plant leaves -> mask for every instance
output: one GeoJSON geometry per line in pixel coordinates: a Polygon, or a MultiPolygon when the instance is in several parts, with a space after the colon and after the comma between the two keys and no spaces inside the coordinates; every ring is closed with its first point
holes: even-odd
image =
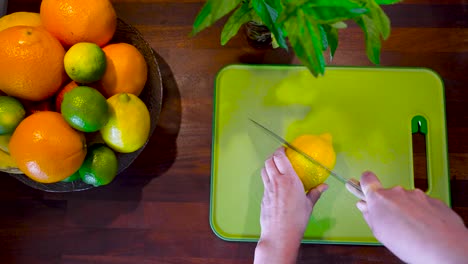
{"type": "Polygon", "coordinates": [[[251,2],[253,8],[257,14],[262,20],[262,21],[275,36],[277,42],[280,47],[287,49],[287,46],[282,29],[277,25],[278,12],[271,6],[267,2],[271,2],[275,0],[252,0],[251,2]]]}
{"type": "Polygon", "coordinates": [[[278,14],[282,12],[283,11],[283,7],[281,3],[281,0],[266,0],[264,1],[274,9],[276,10],[278,14]]]}
{"type": "Polygon", "coordinates": [[[375,0],[355,0],[361,2],[359,3],[364,4],[365,7],[369,9],[369,13],[366,14],[372,19],[372,23],[374,23],[381,35],[382,35],[383,39],[387,39],[389,37],[391,29],[390,21],[388,17],[382,9],[376,2],[375,0]]]}
{"type": "Polygon", "coordinates": [[[357,17],[370,11],[364,6],[367,4],[367,0],[356,1],[348,0],[316,0],[312,1],[304,0],[299,1],[294,1],[285,3],[285,7],[278,21],[280,23],[286,20],[290,15],[296,14],[298,8],[301,8],[307,15],[312,17],[317,23],[324,24],[329,24],[357,17]]]}
{"type": "Polygon", "coordinates": [[[323,27],[325,31],[329,47],[330,51],[330,60],[332,60],[338,46],[338,29],[330,25],[323,25],[323,27]]]}
{"type": "Polygon", "coordinates": [[[379,29],[381,33],[383,38],[386,39],[389,37],[391,28],[390,25],[390,21],[388,17],[381,8],[380,6],[374,3],[375,4],[371,4],[371,16],[374,22],[377,26],[379,29]]]}
{"type": "Polygon", "coordinates": [[[329,46],[326,32],[323,26],[325,25],[318,25],[319,30],[322,42],[322,50],[325,51],[328,47],[329,46]]]}
{"type": "Polygon", "coordinates": [[[250,5],[246,2],[236,10],[230,17],[224,26],[224,27],[221,34],[221,45],[225,45],[230,39],[236,35],[239,29],[243,24],[248,22],[252,19],[251,12],[254,10],[248,6],[250,5]]]}
{"type": "Polygon", "coordinates": [[[333,22],[330,26],[334,27],[332,28],[341,29],[345,29],[347,28],[347,24],[345,22],[341,21],[338,22],[334,23],[333,22]]]}
{"type": "Polygon", "coordinates": [[[338,22],[343,20],[350,19],[360,16],[366,13],[370,11],[365,8],[359,8],[349,9],[338,7],[327,7],[315,6],[312,4],[304,6],[304,12],[318,23],[322,24],[326,24],[338,22]]]}
{"type": "Polygon", "coordinates": [[[383,5],[388,5],[395,4],[402,1],[403,0],[375,0],[376,4],[383,5]]]}
{"type": "Polygon", "coordinates": [[[322,51],[322,42],[319,27],[313,20],[308,19],[302,9],[297,9],[296,13],[291,15],[284,23],[285,30],[288,32],[288,37],[297,56],[308,68],[314,76],[317,76],[324,73],[325,69],[325,62],[322,51]]]}
{"type": "Polygon", "coordinates": [[[274,49],[278,48],[279,47],[278,42],[277,42],[275,37],[274,34],[271,34],[272,42],[271,44],[274,49]]]}
{"type": "Polygon", "coordinates": [[[227,14],[236,8],[242,0],[207,0],[207,1],[197,16],[194,22],[193,26],[192,35],[194,35],[213,24],[219,19],[227,14]]]}
{"type": "Polygon", "coordinates": [[[366,48],[366,53],[370,61],[376,64],[380,64],[380,55],[381,45],[380,32],[379,30],[368,15],[363,15],[363,16],[355,19],[356,23],[361,27],[365,34],[366,48]]]}

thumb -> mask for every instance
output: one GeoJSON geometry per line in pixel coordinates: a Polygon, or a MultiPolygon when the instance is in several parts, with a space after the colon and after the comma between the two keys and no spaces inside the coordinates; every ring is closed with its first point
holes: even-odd
{"type": "Polygon", "coordinates": [[[308,199],[312,202],[313,205],[315,205],[318,200],[321,196],[321,194],[327,190],[328,189],[328,185],[326,184],[321,184],[316,187],[310,190],[307,194],[308,199]]]}
{"type": "Polygon", "coordinates": [[[374,192],[379,189],[382,188],[381,182],[380,181],[374,173],[369,171],[367,171],[362,174],[360,182],[362,189],[363,192],[366,199],[374,192]]]}

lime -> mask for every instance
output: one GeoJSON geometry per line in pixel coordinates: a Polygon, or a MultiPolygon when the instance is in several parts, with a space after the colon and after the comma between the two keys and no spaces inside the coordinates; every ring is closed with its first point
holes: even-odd
{"type": "Polygon", "coordinates": [[[89,83],[97,81],[101,79],[105,72],[106,68],[106,58],[105,54],[101,48],[97,45],[93,43],[82,42],[74,45],[69,49],[65,55],[64,60],[64,64],[65,70],[69,77],[73,80],[79,83],[89,83]]]}
{"type": "Polygon", "coordinates": [[[132,94],[120,93],[111,97],[107,100],[110,111],[109,110],[110,115],[108,123],[100,129],[102,137],[106,144],[116,151],[123,153],[128,153],[136,151],[144,145],[148,139],[150,128],[150,117],[149,112],[145,104],[136,96],[132,94]]]}
{"type": "Polygon", "coordinates": [[[80,131],[87,132],[93,132],[97,131],[107,123],[109,116],[109,110],[107,102],[104,96],[94,89],[86,86],[78,86],[65,94],[61,106],[61,112],[66,121],[74,128],[80,131]]]}
{"type": "Polygon", "coordinates": [[[114,179],[117,174],[118,168],[118,164],[117,159],[115,153],[111,149],[106,146],[102,144],[93,144],[88,150],[88,152],[84,162],[79,170],[80,176],[84,183],[90,184],[96,186],[100,186],[105,185],[109,183],[114,179]]]}
{"type": "Polygon", "coordinates": [[[79,172],[80,171],[76,171],[75,173],[63,180],[61,181],[64,182],[73,182],[77,180],[81,179],[79,172]]]}
{"type": "Polygon", "coordinates": [[[8,134],[12,133],[23,119],[24,119],[26,112],[22,104],[18,100],[13,97],[9,96],[0,96],[0,135],[8,134]]]}

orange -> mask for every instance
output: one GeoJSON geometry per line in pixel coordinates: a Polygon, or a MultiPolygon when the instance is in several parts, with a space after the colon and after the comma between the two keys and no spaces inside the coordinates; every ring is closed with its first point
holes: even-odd
{"type": "Polygon", "coordinates": [[[126,43],[118,43],[116,44],[111,44],[103,48],[103,50],[106,55],[107,67],[103,77],[102,76],[100,91],[107,98],[119,93],[129,93],[138,96],[144,88],[147,78],[148,69],[145,59],[136,47],[126,43]]]}
{"type": "MultiPolygon", "coordinates": [[[[331,170],[333,169],[336,161],[336,155],[333,147],[331,134],[327,133],[319,135],[314,135],[308,134],[302,135],[293,140],[291,144],[319,162],[331,170]]],[[[290,161],[294,169],[304,185],[304,190],[307,191],[317,186],[322,183],[328,178],[329,174],[326,170],[305,158],[299,153],[289,148],[286,149],[286,154],[290,161]]]]}
{"type": "Polygon", "coordinates": [[[79,85],[74,81],[72,81],[66,85],[62,88],[60,89],[56,96],[55,103],[55,109],[57,112],[61,112],[61,105],[65,94],[73,89],[79,85]]]}
{"type": "Polygon", "coordinates": [[[0,32],[0,84],[1,90],[11,96],[34,101],[39,101],[51,97],[60,87],[66,76],[64,69],[63,62],[65,51],[58,40],[41,27],[20,26],[16,26],[4,30],[0,32]]]}
{"type": "Polygon", "coordinates": [[[13,134],[10,140],[9,146],[10,154],[20,170],[33,180],[43,183],[51,183],[60,181],[70,176],[78,170],[84,161],[86,154],[86,147],[85,138],[83,134],[71,128],[60,114],[55,112],[46,111],[36,113],[31,115],[22,121],[13,134]]]}
{"type": "Polygon", "coordinates": [[[111,40],[116,29],[117,21],[117,16],[110,0],[43,0],[40,9],[40,16],[44,27],[62,42],[65,46],[71,46],[79,42],[92,42],[102,47],[111,40]]]}
{"type": "Polygon", "coordinates": [[[0,31],[11,27],[20,25],[31,26],[37,27],[42,25],[39,13],[27,12],[16,12],[11,14],[4,16],[0,18],[0,31]]]}

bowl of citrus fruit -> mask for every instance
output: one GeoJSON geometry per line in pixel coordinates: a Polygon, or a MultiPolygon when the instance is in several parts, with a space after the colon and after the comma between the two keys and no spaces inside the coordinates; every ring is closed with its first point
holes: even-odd
{"type": "Polygon", "coordinates": [[[50,192],[67,192],[84,190],[109,184],[137,158],[149,140],[156,126],[162,103],[162,80],[154,51],[135,28],[118,18],[109,0],[42,0],[39,13],[23,12],[12,13],[0,19],[0,171],[7,173],[31,187],[50,192]]]}

